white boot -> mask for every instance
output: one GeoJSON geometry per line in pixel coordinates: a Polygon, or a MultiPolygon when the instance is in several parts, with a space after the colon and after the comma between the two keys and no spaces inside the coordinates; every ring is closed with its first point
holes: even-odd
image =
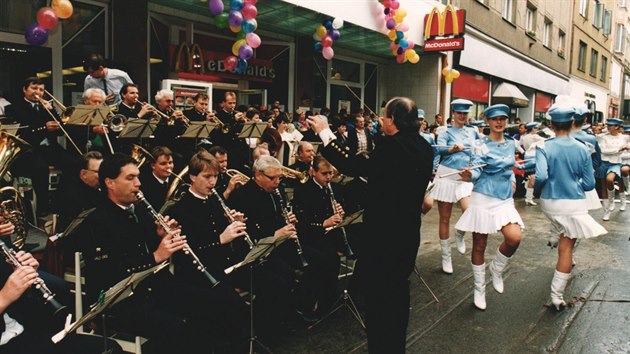
{"type": "Polygon", "coordinates": [[[482,310],[486,310],[485,287],[485,263],[481,265],[476,265],[472,264],[472,267],[474,279],[474,304],[478,309],[482,310]]]}
{"type": "Polygon", "coordinates": [[[613,190],[608,190],[608,200],[609,206],[608,210],[612,211],[610,212],[614,211],[615,207],[615,189],[611,189],[613,190]]]}
{"type": "Polygon", "coordinates": [[[548,241],[547,245],[552,248],[552,249],[557,247],[559,242],[559,234],[555,233],[553,233],[548,237],[548,241]]]}
{"type": "Polygon", "coordinates": [[[559,310],[561,306],[567,306],[563,298],[563,294],[571,273],[563,273],[555,270],[551,285],[551,300],[553,305],[559,310]]]}
{"type": "Polygon", "coordinates": [[[494,289],[499,293],[503,293],[504,287],[502,275],[511,257],[507,257],[500,252],[498,248],[497,249],[494,260],[490,264],[489,268],[492,275],[492,280],[494,289]]]}
{"type": "Polygon", "coordinates": [[[604,213],[602,219],[604,221],[609,221],[610,219],[611,212],[610,207],[610,203],[608,200],[604,200],[603,203],[603,209],[604,213]]]}
{"type": "Polygon", "coordinates": [[[628,191],[630,187],[630,175],[626,176],[622,176],[622,181],[624,185],[624,194],[628,195],[628,191]]]}
{"type": "Polygon", "coordinates": [[[526,190],[525,201],[527,206],[535,206],[538,204],[534,202],[534,188],[526,188],[526,190]]]}
{"type": "Polygon", "coordinates": [[[620,194],[619,192],[620,202],[620,206],[619,210],[621,211],[625,211],[626,209],[626,197],[625,192],[621,192],[620,194]]]}
{"type": "Polygon", "coordinates": [[[442,259],[442,269],[444,273],[448,274],[452,274],[453,270],[451,258],[451,250],[450,241],[448,240],[440,240],[441,251],[442,259]]]}
{"type": "Polygon", "coordinates": [[[455,230],[456,241],[456,245],[457,249],[460,254],[465,254],[466,250],[465,237],[465,231],[457,230],[455,230]]]}

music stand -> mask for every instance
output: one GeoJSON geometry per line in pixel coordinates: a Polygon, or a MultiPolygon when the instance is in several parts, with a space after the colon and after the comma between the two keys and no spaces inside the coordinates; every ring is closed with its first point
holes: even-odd
{"type": "Polygon", "coordinates": [[[99,298],[96,303],[92,305],[90,311],[71,325],[68,318],[65,328],[61,331],[53,336],[51,339],[55,344],[61,341],[69,334],[75,331],[86,323],[92,320],[95,316],[125,299],[133,295],[134,288],[143,280],[150,275],[154,274],[168,266],[168,260],[141,272],[133,273],[128,277],[120,281],[105,292],[103,296],[99,298]]]}
{"type": "Polygon", "coordinates": [[[218,125],[217,123],[205,121],[191,121],[189,125],[183,133],[177,137],[177,139],[184,138],[195,138],[195,145],[196,147],[199,140],[207,138],[210,134],[218,125]]]}
{"type": "Polygon", "coordinates": [[[267,122],[248,122],[243,124],[243,126],[238,136],[240,138],[260,138],[263,132],[267,126],[267,122]]]}
{"type": "Polygon", "coordinates": [[[157,126],[157,122],[152,120],[146,119],[129,119],[127,123],[123,129],[118,136],[118,138],[136,138],[140,139],[140,143],[142,143],[142,139],[148,138],[152,138],[157,126]]]}
{"type": "MultiPolygon", "coordinates": [[[[347,308],[356,319],[364,330],[366,329],[365,323],[354,301],[348,291],[349,281],[345,280],[342,292],[326,314],[316,322],[308,327],[308,331],[312,329],[343,307],[347,308]]],[[[362,217],[364,210],[362,209],[350,215],[337,225],[333,227],[326,229],[326,233],[335,229],[359,223],[363,221],[362,217]]],[[[346,255],[344,267],[349,270],[348,261],[349,263],[348,255],[346,255]]],[[[347,274],[344,278],[348,278],[347,274]]]]}
{"type": "Polygon", "coordinates": [[[1,131],[5,131],[10,134],[13,135],[17,135],[18,129],[22,128],[26,128],[26,126],[20,126],[20,123],[10,124],[4,124],[0,123],[0,129],[1,131]]]}
{"type": "Polygon", "coordinates": [[[250,280],[250,325],[249,350],[250,354],[254,354],[254,343],[256,343],[264,350],[271,354],[271,350],[258,340],[254,333],[254,298],[253,275],[253,270],[255,266],[262,264],[271,253],[275,249],[282,243],[289,238],[289,236],[277,237],[271,236],[258,240],[256,243],[246,256],[244,260],[224,270],[227,275],[238,269],[249,264],[250,280]]]}
{"type": "Polygon", "coordinates": [[[101,126],[106,118],[111,112],[110,108],[103,106],[82,105],[78,105],[74,107],[71,115],[66,123],[66,124],[71,125],[96,126],[101,126]]]}

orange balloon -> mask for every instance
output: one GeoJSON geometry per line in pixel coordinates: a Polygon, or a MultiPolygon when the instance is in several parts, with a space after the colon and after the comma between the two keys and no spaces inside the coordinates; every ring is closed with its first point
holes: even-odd
{"type": "Polygon", "coordinates": [[[453,79],[451,75],[447,75],[445,78],[445,81],[448,83],[452,83],[453,79]]]}
{"type": "Polygon", "coordinates": [[[442,71],[442,75],[445,76],[447,76],[449,74],[450,70],[451,69],[445,68],[442,71]]]}
{"type": "Polygon", "coordinates": [[[73,11],[73,7],[72,3],[68,0],[53,0],[51,6],[58,18],[62,19],[66,19],[70,17],[72,15],[73,11]]]}
{"type": "Polygon", "coordinates": [[[459,77],[460,76],[460,72],[458,70],[454,70],[454,69],[450,72],[452,72],[453,79],[455,79],[459,77]]]}

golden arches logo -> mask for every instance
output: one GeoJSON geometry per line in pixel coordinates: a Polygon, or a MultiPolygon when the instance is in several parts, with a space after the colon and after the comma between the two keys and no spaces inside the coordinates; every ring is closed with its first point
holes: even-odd
{"type": "Polygon", "coordinates": [[[425,39],[429,39],[430,37],[435,35],[440,36],[451,35],[451,34],[456,36],[460,34],[459,23],[457,13],[458,11],[451,5],[453,4],[448,4],[445,8],[443,12],[440,12],[438,8],[435,6],[427,16],[425,20],[425,39]],[[452,27],[452,33],[445,34],[446,21],[447,16],[450,12],[451,17],[452,27]],[[431,31],[434,18],[438,18],[438,34],[432,34],[431,31]]]}
{"type": "Polygon", "coordinates": [[[204,61],[203,56],[203,52],[198,44],[194,44],[189,47],[187,43],[181,43],[178,49],[177,53],[175,57],[175,71],[178,72],[182,71],[185,72],[195,72],[201,74],[205,73],[204,61]]]}

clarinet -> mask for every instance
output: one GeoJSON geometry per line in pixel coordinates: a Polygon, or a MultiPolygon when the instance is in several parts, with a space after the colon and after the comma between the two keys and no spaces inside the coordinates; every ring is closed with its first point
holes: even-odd
{"type": "MultiPolygon", "coordinates": [[[[225,202],[218,192],[213,187],[212,191],[213,195],[217,198],[229,222],[232,223],[236,221],[236,219],[232,216],[229,208],[225,203],[225,202]]],[[[244,239],[247,243],[250,249],[252,249],[254,245],[254,244],[252,240],[249,235],[245,232],[244,237],[244,239]]]]}
{"type": "MultiPolygon", "coordinates": [[[[277,196],[278,197],[283,216],[287,225],[291,224],[290,220],[289,219],[288,210],[284,205],[284,201],[280,192],[279,189],[275,189],[274,192],[277,196]]],[[[308,266],[308,262],[306,260],[304,256],[302,247],[296,232],[295,237],[295,241],[297,248],[297,252],[301,262],[303,268],[308,266]]]]}
{"type": "MultiPolygon", "coordinates": [[[[341,227],[342,234],[344,245],[344,251],[345,255],[350,257],[354,256],[354,254],[350,246],[345,229],[344,227],[341,227]]],[[[336,209],[337,202],[335,197],[334,194],[331,184],[329,183],[327,187],[330,194],[330,197],[333,213],[337,214],[336,209]]]]}
{"type": "MultiPolygon", "coordinates": [[[[164,219],[164,216],[155,211],[151,204],[146,199],[141,191],[138,191],[136,195],[139,201],[144,204],[148,211],[152,217],[167,233],[171,233],[172,229],[169,227],[164,219]]],[[[183,249],[184,253],[192,258],[192,263],[196,265],[197,270],[199,270],[209,281],[214,288],[217,284],[221,283],[213,277],[207,270],[203,264],[198,257],[187,244],[183,249]]]]}
{"type": "MultiPolygon", "coordinates": [[[[53,309],[53,317],[66,308],[66,306],[62,305],[54,299],[55,294],[48,288],[43,280],[39,276],[35,280],[34,287],[40,292],[45,303],[50,305],[53,309]]],[[[0,245],[8,263],[14,267],[18,267],[23,266],[17,258],[17,254],[14,250],[9,248],[3,241],[0,241],[0,245]]]]}

